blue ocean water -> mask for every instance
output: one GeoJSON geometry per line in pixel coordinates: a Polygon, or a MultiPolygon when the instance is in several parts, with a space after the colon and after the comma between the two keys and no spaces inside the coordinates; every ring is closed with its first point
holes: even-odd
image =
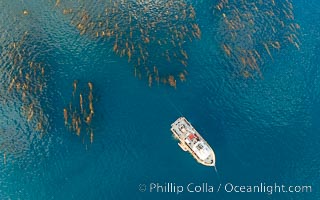
{"type": "MultiPolygon", "coordinates": [[[[76,29],[52,2],[42,0],[38,1],[1,2],[0,27],[2,31],[0,40],[1,54],[5,55],[7,45],[12,41],[18,40],[19,36],[27,30],[31,34],[26,43],[31,60],[39,60],[46,65],[47,81],[47,88],[40,98],[50,125],[46,129],[47,133],[41,138],[19,114],[21,106],[14,96],[5,97],[6,91],[1,88],[0,105],[0,128],[1,154],[6,153],[6,165],[1,155],[0,164],[0,199],[182,199],[291,199],[320,199],[319,185],[320,167],[319,152],[320,80],[319,59],[320,43],[320,4],[317,0],[293,1],[295,19],[301,26],[301,44],[300,51],[291,46],[285,46],[262,66],[263,78],[245,79],[233,74],[216,40],[216,20],[211,9],[213,2],[200,1],[192,2],[197,12],[198,23],[202,31],[202,39],[188,44],[189,58],[189,75],[185,83],[179,83],[177,89],[164,85],[149,87],[146,81],[135,78],[131,65],[126,60],[115,55],[107,42],[80,35],[76,29]],[[93,82],[97,98],[94,126],[95,136],[93,144],[84,145],[81,139],[64,127],[62,110],[67,105],[72,94],[72,83],[75,79],[82,83],[93,82]],[[270,195],[263,193],[191,193],[185,192],[180,194],[170,193],[140,192],[138,188],[141,184],[159,183],[163,184],[172,182],[178,185],[186,185],[191,182],[199,184],[207,183],[217,187],[221,184],[231,183],[239,185],[271,184],[276,183],[287,185],[312,185],[312,193],[277,193],[270,195]],[[215,150],[219,178],[212,168],[201,166],[188,154],[181,150],[171,135],[170,124],[181,115],[185,116],[196,128],[215,150]],[[23,9],[28,10],[29,16],[23,16],[23,9]]],[[[6,65],[6,57],[1,57],[1,67],[6,65]]],[[[1,85],[8,84],[9,80],[1,79],[1,85]]]]}

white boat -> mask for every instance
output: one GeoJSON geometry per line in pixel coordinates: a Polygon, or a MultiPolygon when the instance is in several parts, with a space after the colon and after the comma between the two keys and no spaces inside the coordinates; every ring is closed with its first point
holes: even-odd
{"type": "Polygon", "coordinates": [[[215,166],[215,154],[213,150],[210,146],[194,128],[187,120],[185,117],[179,117],[175,122],[171,124],[171,130],[174,135],[180,142],[178,145],[185,151],[186,151],[190,152],[195,159],[200,163],[206,166],[215,166]]]}

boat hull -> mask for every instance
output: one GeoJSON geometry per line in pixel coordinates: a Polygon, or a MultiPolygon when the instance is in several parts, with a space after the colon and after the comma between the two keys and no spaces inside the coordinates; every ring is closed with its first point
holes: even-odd
{"type": "Polygon", "coordinates": [[[188,151],[197,161],[199,163],[206,166],[215,166],[215,154],[213,150],[210,146],[194,128],[184,117],[179,117],[175,122],[171,124],[171,131],[176,139],[181,143],[177,143],[184,151],[188,151]]]}

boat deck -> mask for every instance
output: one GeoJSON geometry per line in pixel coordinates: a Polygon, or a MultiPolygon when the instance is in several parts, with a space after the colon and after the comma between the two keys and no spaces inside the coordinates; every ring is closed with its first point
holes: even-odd
{"type": "Polygon", "coordinates": [[[202,138],[202,137],[184,117],[179,117],[175,122],[171,124],[171,130],[174,135],[180,142],[179,146],[185,150],[189,151],[198,162],[204,165],[209,166],[215,166],[215,156],[214,152],[207,142],[202,138]]]}

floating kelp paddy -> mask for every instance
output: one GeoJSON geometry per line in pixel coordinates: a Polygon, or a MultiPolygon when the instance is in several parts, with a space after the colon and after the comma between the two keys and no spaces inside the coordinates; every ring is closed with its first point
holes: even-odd
{"type": "Polygon", "coordinates": [[[96,100],[93,95],[93,82],[88,82],[86,87],[81,84],[79,85],[78,80],[74,80],[72,87],[73,88],[71,101],[70,101],[68,106],[63,109],[63,113],[64,123],[67,128],[72,132],[74,132],[77,136],[82,137],[82,142],[87,144],[87,140],[91,142],[89,143],[93,143],[94,135],[94,130],[92,126],[92,122],[94,115],[94,103],[96,100]]]}
{"type": "Polygon", "coordinates": [[[256,1],[220,0],[216,5],[214,9],[215,14],[219,20],[218,41],[220,44],[222,50],[225,54],[228,61],[234,67],[236,72],[246,78],[258,76],[262,77],[261,66],[265,63],[273,59],[272,54],[282,49],[284,45],[293,44],[298,50],[300,45],[299,36],[299,32],[300,26],[295,21],[292,2],[290,0],[280,1],[256,1]]]}
{"type": "Polygon", "coordinates": [[[6,62],[6,67],[2,68],[1,78],[6,82],[2,89],[3,94],[0,95],[6,96],[6,101],[20,101],[22,104],[21,110],[21,114],[25,116],[27,122],[33,124],[35,130],[41,133],[41,138],[45,131],[45,126],[47,126],[48,120],[44,113],[42,104],[39,99],[44,93],[46,86],[46,77],[45,72],[46,70],[44,64],[40,62],[34,61],[29,58],[29,54],[28,49],[25,44],[25,40],[28,40],[28,31],[23,36],[20,41],[16,41],[11,43],[6,47],[6,51],[2,52],[1,56],[6,62]]]}
{"type": "Polygon", "coordinates": [[[100,38],[109,41],[110,47],[115,54],[121,57],[126,57],[128,62],[132,64],[134,68],[134,75],[140,78],[145,77],[148,81],[150,87],[154,82],[168,84],[173,87],[176,87],[177,81],[175,80],[185,81],[188,73],[187,68],[189,58],[187,49],[188,43],[201,38],[201,31],[196,21],[196,13],[194,7],[183,0],[179,0],[175,1],[171,0],[160,1],[140,0],[136,1],[120,0],[113,0],[109,1],[96,1],[100,10],[92,9],[92,1],[82,1],[72,5],[65,2],[56,1],[55,6],[61,8],[64,14],[70,15],[71,24],[75,26],[79,31],[80,35],[88,35],[94,38],[100,38]]]}

